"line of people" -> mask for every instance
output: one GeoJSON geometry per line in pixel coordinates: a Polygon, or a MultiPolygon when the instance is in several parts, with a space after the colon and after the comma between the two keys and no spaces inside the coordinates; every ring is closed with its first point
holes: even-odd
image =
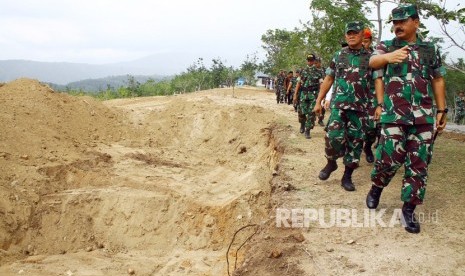
{"type": "Polygon", "coordinates": [[[300,127],[300,132],[304,132],[306,138],[310,138],[310,131],[314,126],[316,118],[323,113],[322,104],[331,88],[333,89],[329,108],[329,118],[326,126],[325,145],[326,166],[319,172],[320,180],[327,180],[338,168],[337,159],[343,158],[344,170],[340,185],[347,191],[355,191],[355,186],[351,175],[359,165],[361,154],[364,150],[368,163],[375,163],[371,173],[372,186],[366,197],[366,206],[371,209],[377,208],[384,188],[390,183],[396,172],[402,165],[405,167],[400,198],[404,203],[402,211],[405,228],[410,233],[420,233],[420,226],[414,214],[415,207],[423,202],[425,196],[428,166],[431,161],[435,131],[442,131],[446,124],[445,84],[444,79],[445,71],[439,49],[434,43],[422,40],[417,34],[420,23],[417,6],[409,4],[402,4],[392,10],[391,14],[395,38],[381,42],[375,50],[371,47],[372,35],[362,22],[350,22],[346,24],[345,31],[346,46],[336,52],[328,68],[323,72],[315,65],[318,59],[314,54],[307,55],[307,66],[300,72],[296,72],[297,80],[288,84],[287,92],[293,91],[293,104],[298,105],[300,127]],[[375,157],[371,150],[378,136],[376,151],[375,157]],[[433,97],[437,106],[436,114],[433,113],[433,97]]]}

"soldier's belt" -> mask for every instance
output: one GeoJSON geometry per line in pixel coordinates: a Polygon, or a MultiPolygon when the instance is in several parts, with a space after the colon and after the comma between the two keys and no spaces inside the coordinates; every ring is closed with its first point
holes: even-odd
{"type": "Polygon", "coordinates": [[[315,86],[303,87],[302,86],[301,91],[305,92],[309,92],[318,91],[319,87],[319,85],[313,85],[315,86]]]}

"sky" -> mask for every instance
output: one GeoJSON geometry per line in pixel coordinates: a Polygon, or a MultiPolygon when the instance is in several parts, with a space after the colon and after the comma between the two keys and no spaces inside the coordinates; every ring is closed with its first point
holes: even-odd
{"type": "Polygon", "coordinates": [[[186,52],[198,57],[208,56],[219,57],[233,65],[244,61],[246,56],[261,51],[261,36],[269,29],[292,29],[300,25],[299,19],[308,21],[310,17],[309,0],[292,0],[293,3],[280,0],[188,0],[91,0],[59,0],[0,0],[0,60],[13,59],[23,59],[39,61],[59,61],[98,64],[127,61],[155,54],[186,52]]]}
{"type": "MultiPolygon", "coordinates": [[[[308,21],[312,17],[309,8],[310,0],[228,0],[83,0],[0,0],[0,60],[19,59],[53,62],[72,62],[100,64],[128,61],[152,55],[174,53],[187,53],[192,55],[194,61],[200,57],[220,57],[228,65],[239,66],[246,56],[257,52],[259,57],[264,55],[261,46],[261,36],[269,29],[285,29],[290,30],[301,26],[300,21],[308,21]]],[[[392,7],[385,7],[383,14],[387,17],[392,7]]],[[[393,37],[386,28],[384,34],[393,37]]],[[[462,0],[448,0],[457,3],[462,0]]]]}

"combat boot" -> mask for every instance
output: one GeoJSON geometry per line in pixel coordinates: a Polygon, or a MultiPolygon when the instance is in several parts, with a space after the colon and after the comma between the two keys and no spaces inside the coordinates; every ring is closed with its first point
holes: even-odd
{"type": "Polygon", "coordinates": [[[374,185],[373,184],[367,196],[366,200],[366,204],[369,209],[376,209],[379,203],[380,197],[383,190],[383,188],[378,187],[374,185]]]}
{"type": "Polygon", "coordinates": [[[354,170],[355,169],[345,166],[345,169],[344,174],[341,180],[341,186],[347,191],[354,191],[355,189],[355,187],[352,181],[352,174],[354,170]]]}
{"type": "Polygon", "coordinates": [[[410,233],[419,233],[420,231],[420,225],[418,221],[415,216],[414,211],[416,207],[416,205],[406,202],[404,202],[404,204],[402,208],[403,221],[405,228],[406,231],[410,233]]]}
{"type": "Polygon", "coordinates": [[[327,180],[330,176],[333,171],[337,170],[338,166],[337,165],[336,160],[329,160],[329,158],[327,161],[327,165],[320,171],[319,175],[319,179],[322,180],[327,180]]]}
{"type": "Polygon", "coordinates": [[[310,129],[306,129],[305,132],[305,137],[306,139],[310,139],[311,138],[310,133],[310,129]]]}
{"type": "Polygon", "coordinates": [[[300,129],[300,133],[304,133],[305,129],[305,122],[301,122],[300,129]]]}
{"type": "Polygon", "coordinates": [[[373,145],[370,143],[365,143],[364,147],[364,151],[366,156],[366,161],[369,163],[373,163],[374,161],[374,157],[371,146],[373,145]]]}

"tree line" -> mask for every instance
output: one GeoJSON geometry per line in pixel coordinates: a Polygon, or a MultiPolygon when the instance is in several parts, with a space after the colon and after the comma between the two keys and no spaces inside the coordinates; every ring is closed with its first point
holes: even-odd
{"type": "Polygon", "coordinates": [[[213,59],[209,68],[205,64],[203,58],[200,58],[187,68],[186,71],[169,78],[161,80],[156,80],[152,78],[143,83],[139,82],[134,76],[128,74],[126,84],[116,88],[109,85],[104,89],[100,89],[98,92],[89,94],[87,91],[68,89],[64,92],[75,95],[91,95],[97,98],[104,100],[119,98],[151,96],[160,96],[191,92],[221,87],[234,87],[239,78],[244,78],[246,84],[251,85],[255,85],[255,74],[259,68],[258,59],[255,54],[248,55],[238,69],[227,65],[224,61],[219,58],[213,59]]]}

